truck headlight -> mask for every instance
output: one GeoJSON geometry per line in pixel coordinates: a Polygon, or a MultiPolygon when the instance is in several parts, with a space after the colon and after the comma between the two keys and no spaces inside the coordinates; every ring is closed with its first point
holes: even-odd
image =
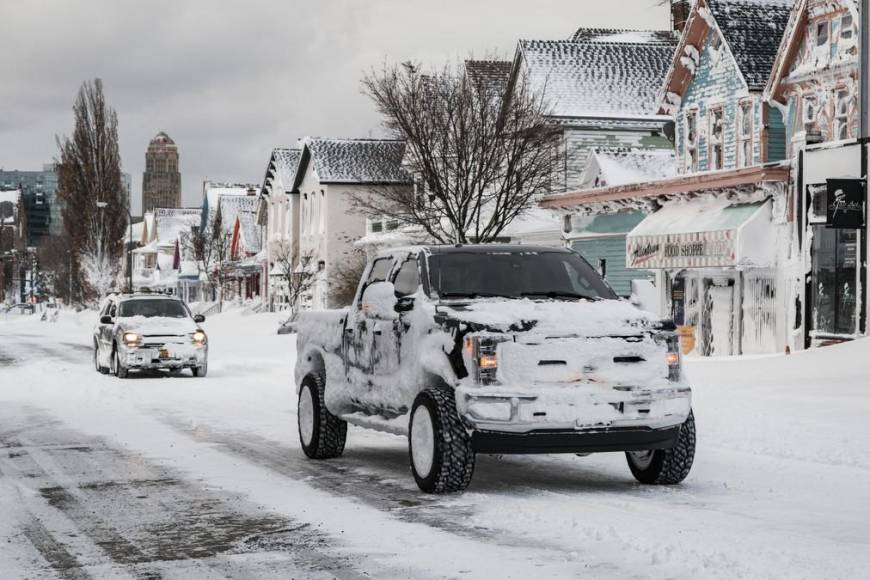
{"type": "Polygon", "coordinates": [[[666,339],[667,349],[665,357],[668,367],[668,379],[671,381],[680,381],[682,376],[681,369],[680,341],[678,335],[668,335],[666,339]]]}
{"type": "Polygon", "coordinates": [[[498,343],[507,341],[510,337],[498,336],[472,336],[465,339],[464,357],[470,375],[479,383],[484,385],[497,384],[498,359],[497,350],[498,343]]]}
{"type": "Polygon", "coordinates": [[[207,340],[207,336],[204,331],[200,330],[196,330],[191,336],[193,343],[198,346],[202,346],[206,344],[207,340]]]}
{"type": "Polygon", "coordinates": [[[138,346],[140,337],[137,333],[128,332],[123,334],[123,340],[128,348],[133,348],[138,346]]]}

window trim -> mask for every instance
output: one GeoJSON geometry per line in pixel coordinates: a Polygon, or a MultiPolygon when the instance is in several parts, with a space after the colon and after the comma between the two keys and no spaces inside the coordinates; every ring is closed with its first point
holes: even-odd
{"type": "Polygon", "coordinates": [[[849,138],[849,102],[852,96],[845,86],[839,86],[834,91],[835,100],[834,105],[834,136],[835,140],[843,140],[849,138]],[[845,108],[842,114],[840,113],[841,95],[845,95],[843,101],[845,108]],[[845,136],[841,136],[841,130],[845,128],[845,136]]]}
{"type": "Polygon", "coordinates": [[[748,167],[752,165],[754,161],[753,149],[754,147],[754,131],[755,127],[754,110],[754,103],[751,98],[738,100],[738,105],[737,126],[735,131],[736,141],[737,167],[748,167]],[[749,125],[748,130],[744,134],[744,121],[747,116],[748,111],[749,125]],[[748,143],[749,149],[748,156],[748,160],[744,154],[744,146],[748,143]]]}
{"type": "Polygon", "coordinates": [[[697,107],[689,107],[684,112],[684,125],[683,150],[684,164],[690,173],[696,173],[699,169],[698,140],[698,127],[699,111],[697,107]],[[694,137],[691,141],[689,138],[689,131],[690,121],[694,126],[694,137]]]}
{"type": "Polygon", "coordinates": [[[708,119],[708,152],[707,169],[712,171],[724,169],[725,160],[724,148],[725,140],[725,127],[724,104],[709,105],[707,113],[708,119]],[[715,133],[715,124],[717,113],[721,121],[720,125],[721,130],[718,141],[714,141],[713,137],[715,133]],[[719,159],[714,153],[718,145],[719,151],[719,159]],[[717,161],[714,165],[714,160],[717,161]]]}

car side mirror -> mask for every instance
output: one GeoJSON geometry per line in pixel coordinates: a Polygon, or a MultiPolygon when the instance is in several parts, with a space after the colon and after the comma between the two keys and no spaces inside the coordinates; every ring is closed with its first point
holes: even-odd
{"type": "Polygon", "coordinates": [[[111,324],[113,321],[111,316],[107,315],[103,315],[100,319],[100,323],[103,324],[111,324]]]}
{"type": "Polygon", "coordinates": [[[195,314],[193,318],[194,322],[199,323],[201,323],[205,321],[205,316],[201,314],[195,314]]]}
{"type": "Polygon", "coordinates": [[[393,320],[397,318],[397,312],[396,308],[398,300],[395,295],[395,289],[392,283],[384,281],[385,282],[375,282],[366,287],[361,298],[360,304],[360,308],[368,317],[381,320],[393,320]]]}

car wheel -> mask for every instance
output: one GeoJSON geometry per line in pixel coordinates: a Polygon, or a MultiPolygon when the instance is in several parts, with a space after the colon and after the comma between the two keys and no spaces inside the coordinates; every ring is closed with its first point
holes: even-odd
{"type": "Polygon", "coordinates": [[[192,367],[191,370],[193,377],[205,377],[207,374],[208,367],[207,363],[205,363],[196,367],[192,367]]]}
{"type": "Polygon", "coordinates": [[[462,491],[470,484],[474,469],[475,457],[470,438],[458,415],[456,408],[454,391],[447,387],[428,388],[417,395],[412,408],[409,429],[409,450],[412,473],[420,489],[428,493],[448,493],[462,491]]]}
{"type": "Polygon", "coordinates": [[[108,369],[100,364],[99,355],[99,349],[97,344],[95,341],[94,348],[94,365],[96,371],[102,374],[106,374],[108,371],[108,369]]]}
{"type": "Polygon", "coordinates": [[[684,480],[690,472],[694,459],[696,436],[694,417],[691,410],[689,416],[680,428],[676,443],[673,448],[643,451],[625,452],[631,472],[638,481],[645,484],[677,484],[684,480]]]}
{"type": "Polygon", "coordinates": [[[307,457],[314,459],[326,459],[340,456],[343,452],[346,440],[347,428],[347,423],[328,411],[324,403],[324,397],[325,387],[323,378],[319,375],[308,375],[303,379],[299,394],[297,414],[299,437],[303,451],[307,457]]]}
{"type": "Polygon", "coordinates": [[[127,378],[128,374],[128,369],[121,363],[119,355],[117,349],[113,349],[112,358],[112,371],[115,377],[122,379],[127,378]]]}

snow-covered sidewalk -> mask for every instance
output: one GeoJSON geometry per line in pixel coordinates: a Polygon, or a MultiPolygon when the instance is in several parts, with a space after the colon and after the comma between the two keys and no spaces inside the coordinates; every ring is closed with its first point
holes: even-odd
{"type": "MultiPolygon", "coordinates": [[[[28,317],[0,321],[0,577],[56,575],[57,565],[33,547],[33,518],[88,573],[95,576],[128,576],[148,566],[162,574],[188,577],[263,572],[266,561],[332,576],[429,577],[857,578],[866,577],[870,564],[870,429],[865,416],[870,409],[870,340],[795,355],[688,362],[688,374],[694,385],[698,443],[695,467],[683,486],[653,488],[635,484],[621,455],[481,457],[468,493],[436,498],[419,493],[408,471],[407,444],[402,438],[351,428],[344,457],[324,463],[305,460],[297,441],[293,381],[294,336],[276,336],[278,315],[227,313],[210,318],[205,325],[212,343],[208,378],[145,378],[122,381],[93,372],[90,355],[92,314],[64,313],[56,325],[28,317]],[[149,535],[136,522],[120,517],[110,501],[99,504],[96,517],[85,518],[51,500],[61,487],[81,503],[92,502],[85,463],[77,463],[57,440],[66,437],[101,441],[113,456],[184,483],[184,489],[158,502],[169,513],[204,495],[237,518],[281,520],[281,528],[315,530],[305,546],[316,545],[318,558],[285,562],[279,556],[293,547],[213,550],[200,557],[207,567],[193,565],[188,551],[177,559],[119,558],[99,540],[109,532],[148,555],[149,535]],[[28,468],[9,441],[20,441],[52,485],[34,490],[20,474],[28,468]]],[[[97,461],[98,471],[122,477],[97,461]]]]}

